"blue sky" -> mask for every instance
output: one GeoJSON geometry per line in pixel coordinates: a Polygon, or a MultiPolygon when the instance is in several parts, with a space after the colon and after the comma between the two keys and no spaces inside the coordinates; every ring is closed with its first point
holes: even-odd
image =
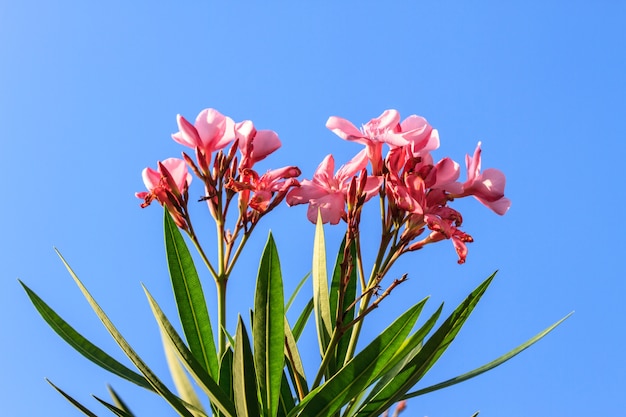
{"type": "MultiPolygon", "coordinates": [[[[213,107],[236,120],[252,119],[258,128],[276,130],[284,146],[263,164],[267,168],[298,164],[307,179],[325,155],[332,152],[339,163],[349,160],[361,147],[341,140],[323,126],[330,115],[342,116],[360,125],[389,108],[426,117],[440,132],[442,146],[434,155],[462,161],[480,139],[483,145],[483,166],[500,168],[507,176],[507,195],[513,202],[510,212],[501,218],[474,201],[461,202],[465,230],[474,236],[466,265],[459,266],[447,241],[399,261],[395,273],[409,272],[410,281],[371,317],[371,335],[409,304],[431,294],[430,311],[445,299],[448,312],[485,277],[498,268],[498,277],[457,339],[424,383],[435,383],[471,369],[497,357],[575,309],[576,313],[546,339],[506,364],[469,382],[410,401],[406,416],[468,416],[481,409],[481,416],[524,416],[626,415],[626,362],[623,355],[626,284],[624,280],[624,200],[617,182],[623,173],[626,103],[626,4],[619,2],[427,2],[333,2],[260,4],[251,2],[84,2],[1,2],[0,7],[0,152],[3,186],[0,293],[0,401],[6,416],[80,415],[43,380],[45,376],[99,413],[106,414],[89,395],[106,396],[106,383],[112,384],[139,415],[175,415],[162,400],[104,372],[76,353],[48,328],[29,303],[16,278],[24,280],[76,328],[119,359],[122,354],[91,311],[52,250],[57,246],[128,339],[158,373],[167,374],[156,326],[139,283],[144,283],[173,318],[174,311],[164,259],[160,209],[156,206],[141,210],[133,192],[142,190],[141,169],[184,150],[169,138],[176,129],[177,112],[191,119],[203,108],[213,107]]],[[[276,237],[288,293],[308,270],[314,227],[305,220],[305,207],[282,207],[264,220],[230,283],[230,313],[249,309],[255,268],[269,228],[276,237]]],[[[329,246],[338,245],[341,228],[327,228],[329,246]]],[[[214,236],[208,221],[204,230],[207,243],[214,236]]]]}

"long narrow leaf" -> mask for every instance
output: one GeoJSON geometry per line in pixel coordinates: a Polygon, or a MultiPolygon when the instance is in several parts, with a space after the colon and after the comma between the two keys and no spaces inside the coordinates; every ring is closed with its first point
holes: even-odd
{"type": "Polygon", "coordinates": [[[341,265],[343,261],[345,245],[346,241],[345,235],[341,243],[336,257],[331,280],[331,284],[329,294],[329,303],[330,311],[332,315],[336,315],[337,311],[338,298],[341,285],[341,265]]]}
{"type": "Polygon", "coordinates": [[[135,372],[122,364],[103,351],[84,337],[66,322],[33,291],[27,286],[23,282],[19,281],[25,290],[32,303],[43,318],[58,335],[77,351],[88,359],[104,369],[118,376],[149,390],[154,390],[148,381],[141,375],[135,372]]]}
{"type": "Polygon", "coordinates": [[[201,283],[191,256],[184,239],[168,212],[164,209],[164,227],[166,254],[171,281],[182,326],[191,351],[213,378],[217,379],[218,369],[218,362],[213,332],[201,283]]]}
{"type": "Polygon", "coordinates": [[[128,413],[124,410],[94,395],[94,398],[103,405],[110,411],[114,414],[119,417],[132,417],[132,415],[128,413]]]}
{"type": "MultiPolygon", "coordinates": [[[[352,268],[348,282],[346,284],[342,283],[341,266],[344,262],[345,238],[341,245],[336,259],[331,286],[330,301],[331,314],[335,314],[337,317],[341,316],[341,323],[348,323],[354,319],[356,303],[352,303],[355,301],[357,284],[357,273],[356,266],[352,268]],[[342,311],[338,311],[338,307],[340,288],[345,285],[343,300],[342,311]],[[346,310],[350,305],[351,307],[346,310]]],[[[341,368],[346,360],[347,351],[349,346],[353,328],[351,326],[341,337],[337,345],[334,361],[330,366],[331,375],[341,368]]],[[[354,242],[351,246],[349,255],[352,260],[356,260],[356,246],[354,242]]]]}
{"type": "Polygon", "coordinates": [[[314,243],[312,273],[314,307],[319,347],[321,356],[325,356],[324,355],[330,342],[331,335],[333,330],[333,325],[330,310],[326,258],[326,252],[323,226],[321,218],[321,214],[318,213],[314,243]]]}
{"type": "Polygon", "coordinates": [[[494,273],[482,283],[461,303],[428,340],[420,351],[390,383],[369,401],[358,413],[358,417],[374,417],[379,415],[393,404],[402,398],[424,375],[440,357],[454,339],[456,335],[471,313],[493,279],[496,273],[494,273]]]}
{"type": "Polygon", "coordinates": [[[286,417],[291,410],[295,407],[295,400],[291,391],[287,377],[285,373],[283,372],[281,387],[279,406],[277,417],[286,417]]]}
{"type": "Polygon", "coordinates": [[[293,334],[292,333],[288,321],[285,316],[284,320],[285,332],[285,355],[287,367],[291,377],[293,385],[298,393],[298,398],[303,398],[309,391],[304,369],[303,365],[297,344],[293,334]]]}
{"type": "Polygon", "coordinates": [[[418,396],[457,384],[472,378],[490,370],[498,366],[512,358],[543,338],[574,313],[569,313],[569,314],[522,344],[507,353],[492,361],[482,366],[471,371],[445,381],[416,391],[407,394],[402,398],[406,399],[418,396]]]}
{"type": "Polygon", "coordinates": [[[292,329],[295,340],[297,341],[301,335],[307,323],[314,308],[314,301],[312,297],[307,304],[301,313],[292,329]]]}
{"type": "MultiPolygon", "coordinates": [[[[352,416],[358,414],[353,410],[359,410],[369,403],[371,399],[378,395],[390,384],[394,381],[396,377],[406,366],[422,349],[424,339],[432,329],[436,323],[443,309],[443,303],[420,328],[410,336],[406,340],[398,350],[392,361],[388,363],[385,369],[381,370],[381,377],[377,382],[364,400],[356,401],[352,402],[344,416],[352,416]]],[[[421,302],[425,303],[426,299],[421,302]]]]}
{"type": "Polygon", "coordinates": [[[337,412],[353,398],[364,391],[379,375],[380,371],[384,369],[402,345],[418,318],[422,305],[418,304],[409,309],[397,319],[328,381],[310,393],[290,415],[295,415],[294,411],[298,412],[300,416],[313,417],[325,417],[330,416],[337,412]]]}
{"type": "Polygon", "coordinates": [[[97,415],[92,412],[79,402],[61,389],[51,382],[50,380],[46,379],[47,382],[58,392],[64,397],[73,405],[86,415],[90,417],[97,417],[97,415]]]}
{"type": "Polygon", "coordinates": [[[283,285],[277,249],[273,238],[270,232],[260,263],[256,286],[254,305],[254,316],[252,329],[254,352],[254,359],[258,385],[265,410],[265,415],[273,417],[277,415],[281,384],[284,365],[284,306],[283,285]]]}
{"type": "Polygon", "coordinates": [[[115,327],[108,317],[89,292],[58,251],[56,252],[94,311],[114,339],[122,350],[145,377],[156,391],[182,416],[193,417],[193,416],[176,396],[166,387],[136,353],[115,327]]]}
{"type": "MultiPolygon", "coordinates": [[[[232,348],[228,347],[222,356],[220,363],[220,371],[218,384],[221,389],[227,396],[232,402],[233,396],[233,385],[232,374],[233,352],[232,348]]],[[[218,411],[218,416],[223,417],[223,413],[218,411]]]]}
{"type": "Polygon", "coordinates": [[[178,357],[192,377],[208,396],[212,405],[220,410],[225,416],[232,417],[236,416],[234,404],[215,381],[208,373],[184,343],[148,290],[144,287],[145,292],[154,315],[160,327],[169,338],[172,344],[176,349],[178,357]]]}
{"type": "Polygon", "coordinates": [[[107,385],[108,390],[113,400],[116,407],[122,410],[127,413],[129,417],[135,417],[127,405],[110,385],[107,385]]]}
{"type": "Polygon", "coordinates": [[[285,311],[288,311],[293,303],[299,292],[310,276],[310,273],[307,273],[298,284],[289,299],[285,305],[285,311]]]}
{"type": "Polygon", "coordinates": [[[233,388],[235,405],[237,412],[236,416],[261,416],[261,411],[259,407],[255,372],[254,361],[249,339],[242,319],[239,317],[236,335],[236,343],[233,360],[233,388]]]}
{"type": "Polygon", "coordinates": [[[160,330],[164,351],[172,379],[178,393],[179,397],[187,403],[193,406],[202,412],[191,412],[197,417],[203,415],[207,415],[185,371],[178,358],[176,349],[166,333],[160,325],[160,330]]]}

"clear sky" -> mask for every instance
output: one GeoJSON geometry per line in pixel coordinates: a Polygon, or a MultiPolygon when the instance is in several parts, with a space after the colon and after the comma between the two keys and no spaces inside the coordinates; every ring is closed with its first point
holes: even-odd
{"type": "MultiPolygon", "coordinates": [[[[435,383],[477,367],[516,346],[575,309],[575,314],[547,338],[506,364],[469,382],[409,401],[407,416],[468,416],[481,409],[481,416],[626,416],[625,324],[624,199],[617,182],[624,171],[626,98],[626,3],[614,1],[439,2],[435,1],[279,2],[269,5],[251,2],[169,1],[44,1],[0,2],[0,149],[2,186],[0,257],[0,402],[5,416],[80,415],[43,380],[45,376],[102,415],[107,413],[90,395],[107,396],[106,383],[112,384],[138,415],[175,415],[161,399],[103,371],[72,350],[40,319],[16,280],[23,279],[76,328],[120,360],[123,356],[76,288],[52,249],[57,246],[122,332],[160,375],[167,374],[157,329],[140,285],[143,281],[173,319],[175,313],[165,265],[160,207],[141,209],[133,192],[142,190],[141,169],[184,150],[170,139],[179,112],[192,120],[202,108],[213,107],[236,120],[252,119],[258,128],[276,130],[284,145],[267,163],[266,168],[298,165],[308,179],[324,156],[330,152],[342,164],[361,148],[341,140],[323,126],[330,115],[345,117],[359,126],[389,108],[426,117],[440,132],[442,146],[434,155],[462,161],[480,139],[483,145],[483,166],[499,168],[507,175],[507,195],[514,203],[503,218],[472,201],[461,202],[465,230],[474,236],[466,265],[459,266],[448,241],[406,257],[395,269],[397,276],[407,271],[411,280],[371,317],[372,335],[411,303],[431,294],[430,312],[444,299],[447,313],[483,279],[497,268],[500,272],[469,322],[423,384],[435,383]]],[[[263,220],[230,284],[230,312],[248,312],[257,261],[268,230],[272,229],[279,249],[288,293],[308,270],[314,228],[305,218],[306,208],[284,206],[263,220]]],[[[329,246],[338,245],[342,227],[327,228],[329,246]]],[[[207,245],[214,236],[208,221],[203,231],[207,245]]],[[[312,340],[309,353],[313,359],[317,348],[312,340]]]]}

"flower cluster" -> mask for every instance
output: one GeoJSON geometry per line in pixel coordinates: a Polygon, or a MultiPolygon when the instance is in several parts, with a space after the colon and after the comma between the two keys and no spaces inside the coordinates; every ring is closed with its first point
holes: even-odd
{"type": "Polygon", "coordinates": [[[187,210],[187,190],[191,179],[187,165],[204,184],[206,201],[213,216],[219,225],[224,223],[230,202],[234,195],[238,196],[239,217],[234,232],[224,232],[224,238],[227,244],[234,239],[239,231],[249,232],[264,214],[270,211],[286,198],[288,205],[308,204],[307,218],[314,223],[319,213],[324,223],[338,224],[343,219],[351,229],[358,229],[362,204],[379,194],[383,203],[383,235],[396,236],[392,249],[398,254],[419,249],[430,243],[450,238],[456,250],[459,264],[465,262],[467,251],[466,243],[472,242],[472,237],[460,229],[463,215],[447,204],[457,198],[472,196],[498,214],[503,215],[510,206],[510,200],[504,196],[505,177],[498,169],[487,169],[481,172],[481,145],[479,141],[473,156],[466,156],[467,180],[459,183],[460,165],[448,157],[435,162],[430,152],[439,147],[439,134],[423,117],[412,115],[401,121],[399,111],[387,110],[358,129],[346,119],[332,116],[325,125],[341,138],[361,144],[366,147],[335,172],[335,160],[331,154],[325,157],[310,180],[296,180],[301,172],[296,166],[288,166],[260,174],[254,170],[254,163],[262,160],[281,146],[278,134],[269,130],[257,130],[250,120],[237,123],[213,109],[205,109],[197,116],[194,125],[178,114],[177,119],[179,131],[171,136],[175,141],[194,150],[195,160],[183,152],[184,160],[171,158],[159,163],[157,171],[147,167],[143,173],[144,182],[149,191],[136,194],[144,201],[142,208],[155,199],[166,207],[179,227],[190,232],[191,226],[187,210]],[[387,155],[383,157],[383,145],[388,147],[387,155]]]}
{"type": "Polygon", "coordinates": [[[439,134],[423,117],[412,115],[401,121],[397,110],[386,110],[382,115],[369,121],[359,129],[343,118],[329,117],[326,126],[341,138],[362,144],[366,147],[334,174],[334,160],[331,154],[324,159],[315,172],[312,180],[302,180],[300,187],[292,189],[287,196],[287,203],[291,205],[309,203],[308,218],[314,223],[319,210],[323,223],[337,224],[341,218],[353,227],[358,227],[358,222],[349,222],[350,217],[358,218],[362,204],[379,193],[386,208],[382,213],[384,229],[383,234],[398,236],[393,248],[398,254],[422,248],[426,244],[446,239],[451,239],[459,256],[459,263],[463,263],[467,255],[466,243],[472,241],[471,236],[460,230],[462,215],[447,204],[457,198],[472,196],[501,216],[510,208],[510,201],[504,196],[505,176],[497,169],[488,169],[481,173],[481,153],[480,141],[473,156],[466,156],[467,180],[459,183],[460,165],[448,157],[435,163],[430,151],[439,148],[439,134]],[[361,204],[350,204],[349,189],[357,174],[362,175],[361,204]],[[383,147],[386,143],[389,149],[387,155],[383,159],[383,147]],[[368,161],[371,166],[371,176],[365,172],[368,161]],[[430,231],[426,236],[422,237],[426,229],[430,231]]]}
{"type": "MultiPolygon", "coordinates": [[[[295,165],[273,170],[261,175],[254,170],[254,164],[262,160],[279,148],[281,143],[276,133],[269,130],[257,130],[250,120],[237,123],[213,109],[206,109],[200,112],[193,124],[180,115],[177,116],[179,131],[172,135],[173,140],[192,149],[195,153],[195,161],[187,154],[183,152],[183,159],[171,158],[158,163],[158,171],[146,167],[143,173],[144,182],[149,191],[135,194],[144,201],[143,208],[155,199],[162,205],[166,207],[179,227],[189,232],[191,228],[190,220],[187,212],[187,189],[192,179],[187,170],[187,165],[204,184],[205,194],[201,199],[207,201],[208,206],[216,221],[223,224],[232,198],[236,193],[238,197],[239,217],[235,230],[248,230],[256,224],[260,218],[281,202],[290,188],[299,185],[296,177],[300,175],[300,171],[295,165]]],[[[233,240],[233,233],[229,231],[227,240],[233,240]]]]}

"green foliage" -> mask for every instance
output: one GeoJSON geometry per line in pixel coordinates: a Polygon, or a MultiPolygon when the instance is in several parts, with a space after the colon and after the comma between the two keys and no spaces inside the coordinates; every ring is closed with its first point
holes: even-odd
{"type": "MultiPolygon", "coordinates": [[[[427,298],[411,306],[359,352],[354,347],[359,335],[355,328],[379,301],[403,281],[397,281],[375,301],[369,304],[371,292],[359,294],[357,285],[359,278],[356,266],[345,267],[359,256],[356,243],[344,241],[338,252],[330,281],[326,269],[326,250],[322,223],[318,221],[315,236],[312,272],[313,296],[298,314],[295,324],[291,326],[285,314],[308,277],[301,281],[287,303],[284,297],[282,276],[276,243],[270,233],[259,264],[250,333],[240,315],[234,337],[223,330],[229,341],[223,351],[218,352],[200,280],[184,238],[167,213],[164,222],[166,251],[170,276],[180,319],[186,340],[181,337],[146,288],[146,296],[160,330],[167,359],[178,394],[174,394],[137,354],[115,327],[60,254],[61,260],[104,326],[139,372],[133,371],[87,340],[64,320],[30,288],[20,282],[34,306],[51,328],[80,353],[101,367],[120,377],[159,394],[180,416],[199,417],[210,415],[222,417],[252,416],[275,417],[376,417],[396,403],[468,380],[503,363],[538,341],[560,324],[565,318],[504,355],[485,365],[435,385],[412,391],[452,342],[494,278],[495,272],[469,294],[445,320],[437,326],[443,305],[418,325],[427,298]],[[314,380],[307,378],[298,340],[313,313],[321,358],[314,380]],[[197,390],[208,397],[211,409],[205,412],[197,390]]],[[[111,388],[112,403],[95,396],[96,400],[115,416],[132,417],[132,412],[111,388]]],[[[95,414],[64,391],[50,383],[62,395],[84,414],[90,416],[95,414]]]]}

